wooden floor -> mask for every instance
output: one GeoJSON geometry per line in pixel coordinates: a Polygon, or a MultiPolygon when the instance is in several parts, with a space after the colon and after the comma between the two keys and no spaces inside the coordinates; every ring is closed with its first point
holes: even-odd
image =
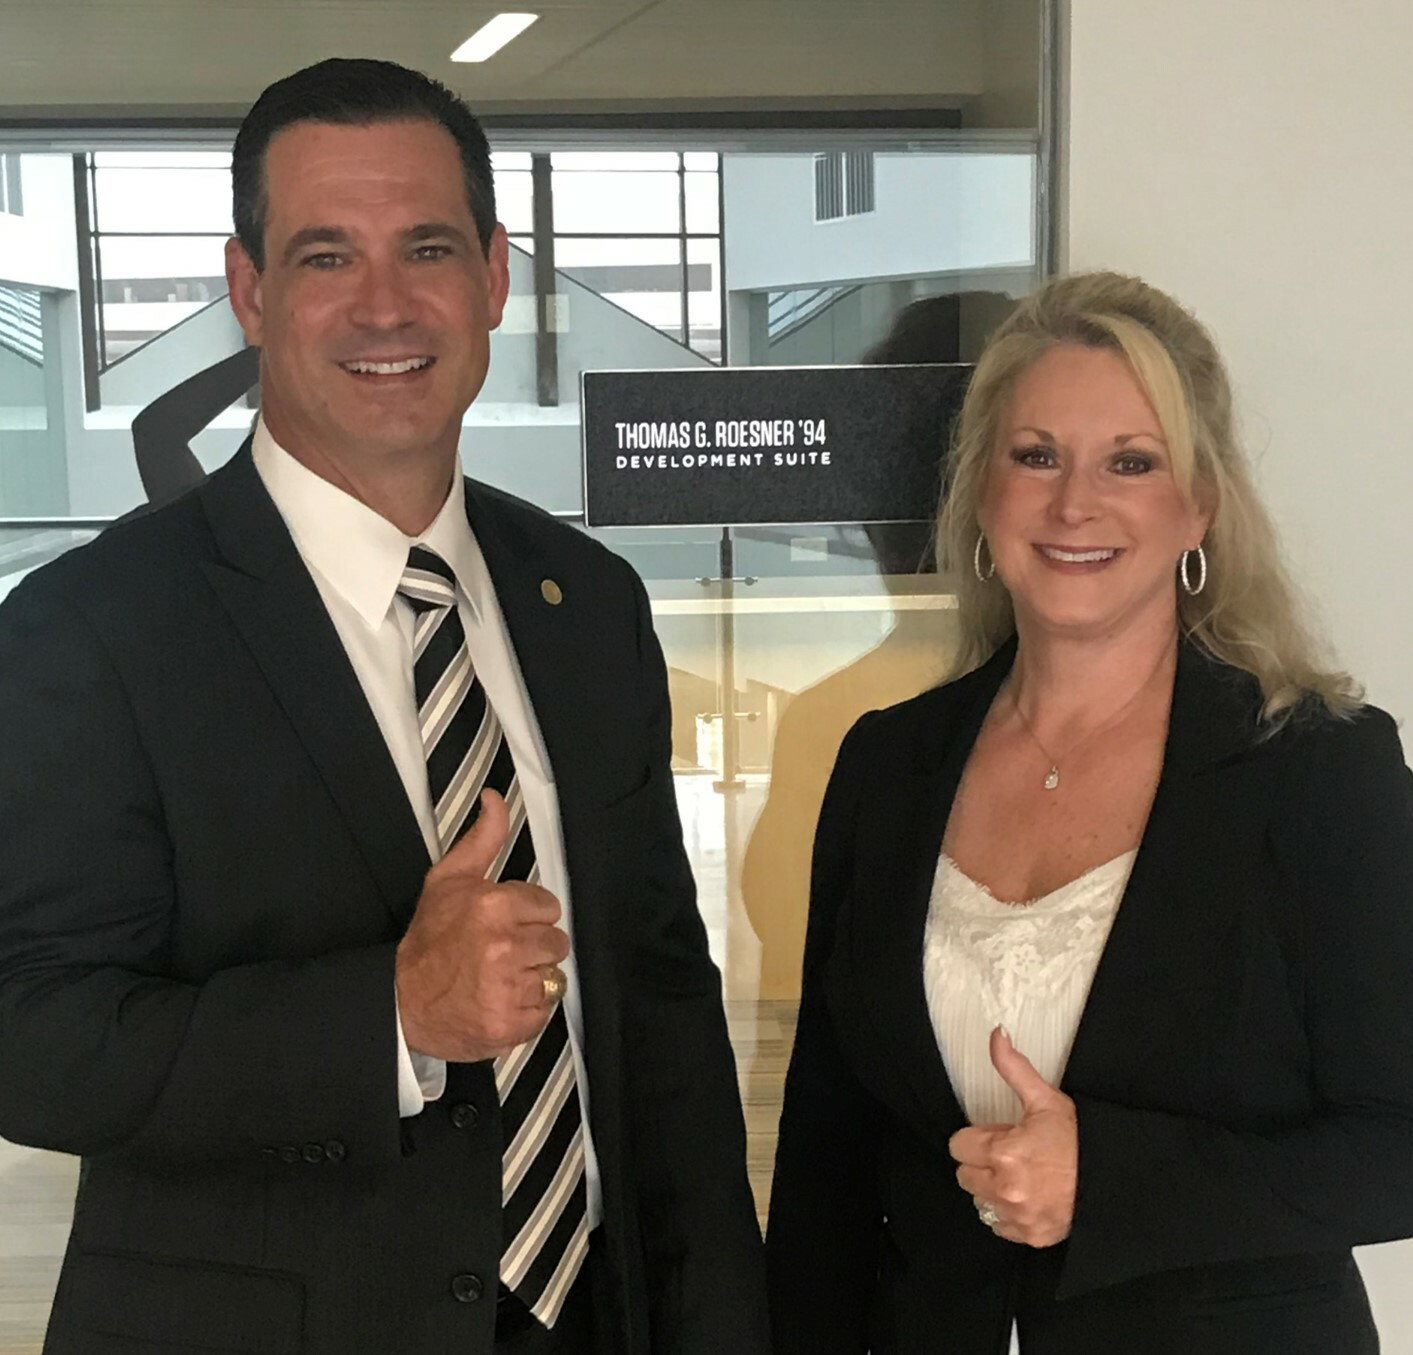
{"type": "MultiPolygon", "coordinates": [[[[0,1140],[0,1355],[38,1355],[68,1231],[77,1176],[77,1162],[73,1158],[17,1147],[0,1140]]],[[[796,1003],[735,1001],[728,1003],[728,1022],[737,1064],[748,1130],[748,1167],[760,1217],[764,1221],[784,1076],[794,1035],[796,1003]]]]}
{"type": "Polygon", "coordinates": [[[727,1003],[728,1024],[735,1052],[748,1136],[748,1170],[760,1222],[764,1230],[785,1075],[794,1040],[798,1003],[778,1001],[740,1002],[727,1003]]]}

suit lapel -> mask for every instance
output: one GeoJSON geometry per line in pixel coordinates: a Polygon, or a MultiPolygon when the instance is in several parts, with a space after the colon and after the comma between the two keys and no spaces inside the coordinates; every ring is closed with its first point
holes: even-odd
{"type": "Polygon", "coordinates": [[[247,444],[229,464],[210,478],[199,492],[219,551],[204,568],[212,587],[245,642],[351,831],[351,835],[392,916],[403,925],[409,919],[430,863],[420,831],[395,766],[354,671],[316,587],[255,468],[247,444]]]}
{"type": "Polygon", "coordinates": [[[1190,642],[1180,648],[1162,773],[1135,863],[1090,990],[1061,1085],[1067,1091],[1103,1095],[1178,1076],[1178,1051],[1195,1043],[1193,1023],[1226,1015],[1224,1004],[1205,1000],[1203,995],[1228,991],[1234,980],[1230,970],[1239,957],[1228,941],[1236,922],[1231,887],[1257,866],[1245,837],[1246,818],[1239,810],[1251,787],[1241,772],[1227,769],[1258,747],[1255,717],[1259,695],[1250,678],[1210,661],[1190,642]],[[1176,1042],[1163,1038],[1180,1018],[1188,1037],[1176,1042]]]}
{"type": "Polygon", "coordinates": [[[562,818],[571,818],[581,801],[579,777],[583,762],[573,754],[582,732],[575,716],[585,675],[566,663],[566,637],[591,624],[592,598],[572,580],[560,580],[541,543],[515,526],[503,513],[497,513],[475,482],[468,481],[466,490],[467,514],[492,580],[493,586],[546,749],[559,794],[562,818]],[[547,583],[555,586],[546,597],[547,583]]]}
{"type": "MultiPolygon", "coordinates": [[[[568,875],[576,901],[584,902],[585,888],[593,879],[595,860],[591,837],[583,821],[584,809],[596,802],[591,763],[584,753],[587,735],[583,715],[586,685],[595,678],[572,660],[571,654],[592,652],[592,643],[573,644],[574,638],[593,634],[597,600],[583,577],[569,577],[539,537],[523,530],[508,514],[497,511],[493,500],[473,481],[466,482],[467,514],[492,580],[494,590],[545,747],[555,784],[568,875]]],[[[599,913],[591,907],[574,909],[576,957],[597,953],[594,932],[599,913]]]]}

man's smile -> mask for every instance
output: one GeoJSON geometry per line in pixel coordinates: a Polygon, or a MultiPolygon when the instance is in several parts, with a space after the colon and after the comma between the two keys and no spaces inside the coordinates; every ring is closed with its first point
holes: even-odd
{"type": "Polygon", "coordinates": [[[437,361],[433,356],[421,355],[388,360],[354,359],[338,364],[347,372],[355,376],[384,378],[416,374],[429,369],[437,361]]]}

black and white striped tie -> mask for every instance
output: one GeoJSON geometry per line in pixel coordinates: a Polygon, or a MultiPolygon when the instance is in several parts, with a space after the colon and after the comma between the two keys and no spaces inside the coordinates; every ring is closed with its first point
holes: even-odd
{"type": "MultiPolygon", "coordinates": [[[[553,1326],[588,1250],[583,1130],[575,1070],[563,1007],[558,1004],[541,1035],[494,1061],[504,1141],[501,1283],[518,1297],[543,1324],[553,1326]]],[[[432,551],[414,545],[398,590],[414,611],[414,686],[434,817],[444,853],[472,823],[482,788],[496,789],[505,799],[510,821],[505,843],[486,878],[537,882],[539,872],[522,792],[503,730],[472,667],[456,599],[455,577],[447,564],[432,551]]]]}

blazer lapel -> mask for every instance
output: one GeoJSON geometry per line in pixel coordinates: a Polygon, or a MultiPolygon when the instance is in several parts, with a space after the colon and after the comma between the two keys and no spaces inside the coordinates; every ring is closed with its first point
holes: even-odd
{"type": "Polygon", "coordinates": [[[967,688],[956,711],[923,734],[916,764],[906,769],[877,767],[865,793],[853,895],[840,920],[840,943],[836,947],[830,980],[840,994],[847,992],[848,1020],[865,1017],[871,1028],[867,1038],[870,1057],[887,1066],[890,1104],[913,1113],[919,1131],[944,1138],[963,1124],[965,1118],[938,1049],[926,997],[923,970],[924,934],[943,836],[964,768],[989,708],[1014,659],[1015,645],[1011,641],[980,669],[963,680],[967,688]]]}
{"type": "Polygon", "coordinates": [[[1187,641],[1180,650],[1162,772],[1138,854],[1091,987],[1061,1085],[1066,1092],[1097,1095],[1144,1086],[1144,1074],[1159,1081],[1178,1076],[1175,1051],[1192,1042],[1164,1040],[1174,1021],[1201,1022],[1222,1005],[1205,1001],[1203,995],[1229,989],[1238,955],[1226,941],[1235,926],[1229,887],[1255,866],[1229,799],[1243,788],[1222,770],[1257,746],[1256,712],[1260,698],[1252,680],[1209,659],[1187,641]]]}
{"type": "Polygon", "coordinates": [[[210,478],[199,492],[219,551],[204,568],[213,589],[241,635],[347,823],[353,839],[391,914],[402,925],[409,920],[430,862],[421,833],[394,764],[355,673],[315,585],[254,466],[248,443],[229,464],[210,478]]]}

